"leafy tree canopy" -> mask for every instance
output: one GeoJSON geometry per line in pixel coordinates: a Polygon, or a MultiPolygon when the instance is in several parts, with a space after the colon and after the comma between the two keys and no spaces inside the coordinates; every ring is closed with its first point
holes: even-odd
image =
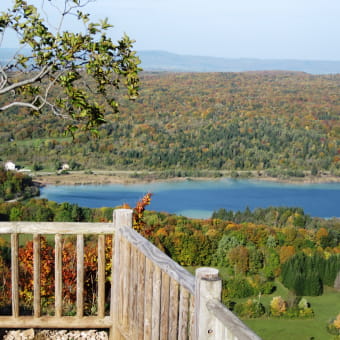
{"type": "Polygon", "coordinates": [[[14,0],[12,8],[0,13],[0,47],[5,35],[10,30],[14,30],[20,47],[12,57],[0,65],[0,111],[9,110],[15,107],[25,108],[28,112],[38,115],[47,111],[55,115],[71,120],[67,128],[72,132],[78,128],[89,130],[96,132],[96,127],[105,122],[104,113],[118,112],[118,103],[112,90],[118,90],[121,84],[127,89],[128,97],[133,100],[138,94],[138,69],[139,60],[132,48],[133,41],[125,35],[115,44],[108,35],[108,30],[112,27],[106,19],[99,22],[91,22],[88,14],[81,10],[92,0],[62,0],[62,8],[57,7],[60,1],[50,0],[47,4],[43,1],[40,9],[23,0],[14,0]],[[65,21],[69,18],[81,23],[83,28],[80,32],[72,32],[64,29],[65,21]],[[53,22],[47,14],[47,5],[52,7],[59,15],[57,22],[53,16],[53,22]]]}

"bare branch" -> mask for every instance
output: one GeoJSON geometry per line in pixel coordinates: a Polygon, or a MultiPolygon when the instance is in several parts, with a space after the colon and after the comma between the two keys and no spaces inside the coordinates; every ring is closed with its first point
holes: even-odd
{"type": "Polygon", "coordinates": [[[5,105],[1,107],[0,106],[0,111],[4,111],[10,108],[15,107],[26,107],[32,109],[36,111],[39,111],[39,107],[31,103],[17,102],[12,102],[12,103],[5,105]]]}
{"type": "Polygon", "coordinates": [[[64,119],[68,119],[70,118],[68,115],[64,114],[61,113],[56,106],[51,103],[45,98],[44,98],[41,96],[37,96],[35,100],[39,100],[42,101],[42,104],[39,106],[40,110],[45,106],[49,106],[52,111],[52,112],[54,115],[64,119]]]}
{"type": "Polygon", "coordinates": [[[7,84],[8,78],[7,74],[6,73],[3,69],[1,65],[0,66],[0,89],[1,89],[7,84]]]}
{"type": "MultiPolygon", "coordinates": [[[[53,27],[55,26],[49,21],[49,17],[47,12],[45,10],[45,0],[42,0],[42,2],[41,9],[44,14],[44,15],[46,19],[46,21],[49,25],[51,27],[57,31],[57,27],[53,27]]],[[[56,6],[51,3],[51,6],[55,7],[56,6]]],[[[56,9],[59,11],[59,10],[57,7],[56,9]]]]}
{"type": "Polygon", "coordinates": [[[57,108],[57,107],[45,99],[41,96],[38,96],[34,98],[34,99],[31,103],[19,102],[13,102],[0,108],[0,111],[4,111],[13,107],[24,107],[39,112],[46,106],[50,107],[51,110],[54,115],[60,118],[67,119],[71,118],[67,115],[61,113],[57,108]],[[42,102],[40,106],[33,104],[39,100],[42,102]]]}
{"type": "Polygon", "coordinates": [[[44,66],[40,72],[35,76],[29,79],[24,80],[13,84],[4,88],[0,89],[0,95],[2,95],[16,89],[17,88],[27,85],[31,84],[41,79],[47,75],[51,70],[52,69],[51,66],[44,66]]]}
{"type": "MultiPolygon", "coordinates": [[[[82,4],[79,3],[78,5],[70,5],[70,7],[66,9],[66,5],[65,8],[65,14],[71,13],[72,10],[76,8],[82,8],[86,7],[89,3],[94,2],[96,1],[94,0],[88,0],[86,1],[82,4]]],[[[70,1],[66,0],[65,3],[65,5],[70,1]]]]}
{"type": "Polygon", "coordinates": [[[65,0],[64,3],[64,8],[63,10],[52,2],[49,1],[49,5],[53,7],[60,15],[61,18],[57,26],[54,25],[50,22],[48,14],[46,10],[45,9],[45,0],[42,0],[42,2],[41,9],[47,22],[51,28],[53,28],[56,32],[60,32],[63,24],[64,18],[65,16],[69,14],[76,15],[75,13],[71,13],[73,9],[86,7],[89,3],[94,2],[96,1],[94,0],[87,0],[85,3],[77,5],[71,5],[68,7],[69,0],[65,0]]]}
{"type": "Polygon", "coordinates": [[[73,9],[86,7],[89,3],[94,2],[96,1],[94,0],[87,0],[85,3],[76,5],[71,5],[68,7],[69,0],[65,0],[64,3],[64,9],[62,10],[53,3],[51,2],[50,4],[59,12],[61,17],[58,27],[54,27],[56,31],[56,32],[60,32],[64,21],[64,17],[65,17],[70,14],[71,15],[73,15],[78,16],[74,13],[72,13],[72,11],[73,9]]]}

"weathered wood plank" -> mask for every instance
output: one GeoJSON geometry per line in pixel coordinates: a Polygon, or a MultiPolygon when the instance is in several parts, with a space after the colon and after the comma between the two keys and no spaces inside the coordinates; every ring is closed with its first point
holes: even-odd
{"type": "Polygon", "coordinates": [[[144,306],[144,340],[151,340],[152,326],[152,303],[153,295],[152,297],[153,285],[153,265],[151,261],[145,257],[145,283],[144,306]]]}
{"type": "Polygon", "coordinates": [[[98,318],[97,316],[85,317],[80,318],[72,316],[57,317],[49,316],[45,316],[37,318],[30,316],[22,316],[15,318],[11,316],[0,316],[0,322],[1,328],[55,328],[59,329],[76,328],[110,328],[112,325],[112,320],[109,316],[102,318],[98,318]]]}
{"type": "Polygon", "coordinates": [[[137,334],[137,339],[143,340],[144,338],[144,322],[145,308],[144,304],[145,298],[145,270],[146,265],[145,261],[146,259],[144,255],[139,252],[137,254],[137,261],[138,259],[137,266],[138,279],[137,286],[137,326],[138,331],[137,334]]]}
{"type": "Polygon", "coordinates": [[[188,338],[188,330],[190,313],[189,306],[189,294],[188,290],[183,287],[180,287],[180,293],[179,312],[178,333],[178,340],[187,340],[188,338]]]}
{"type": "Polygon", "coordinates": [[[84,236],[82,235],[77,235],[77,288],[76,301],[77,317],[81,317],[83,316],[84,308],[84,236]]]}
{"type": "Polygon", "coordinates": [[[161,300],[161,310],[160,331],[160,340],[166,340],[168,339],[169,329],[169,321],[170,289],[170,278],[168,274],[164,272],[162,272],[161,300]]]}
{"type": "Polygon", "coordinates": [[[0,234],[12,234],[16,233],[21,234],[73,234],[110,234],[114,233],[115,227],[113,223],[100,223],[78,222],[21,222],[0,222],[0,234]]]}
{"type": "Polygon", "coordinates": [[[118,279],[118,280],[114,283],[118,285],[119,289],[117,297],[118,315],[117,324],[121,326],[123,321],[122,317],[123,311],[122,312],[123,308],[124,301],[123,301],[126,297],[124,293],[126,289],[124,286],[125,286],[126,282],[124,282],[125,273],[123,273],[127,270],[125,266],[125,262],[124,255],[126,251],[124,241],[124,239],[120,238],[120,242],[119,243],[120,247],[119,260],[120,261],[119,268],[114,269],[117,270],[119,274],[118,279]],[[121,295],[123,292],[123,296],[121,295]]]}
{"type": "Polygon", "coordinates": [[[189,333],[188,331],[189,336],[188,339],[191,340],[196,340],[195,333],[195,298],[193,294],[190,294],[189,299],[189,333]]]}
{"type": "Polygon", "coordinates": [[[247,340],[261,340],[261,338],[250,329],[238,318],[230,311],[219,301],[215,299],[210,299],[207,303],[207,308],[225,327],[232,335],[238,339],[247,340]]]}
{"type": "Polygon", "coordinates": [[[137,335],[137,297],[138,291],[137,293],[138,288],[137,283],[138,285],[138,268],[137,249],[131,245],[130,254],[130,263],[129,270],[130,268],[129,277],[129,283],[127,287],[125,287],[129,290],[128,297],[128,316],[127,320],[128,328],[131,333],[131,338],[136,339],[137,335]]]}
{"type": "Polygon", "coordinates": [[[105,315],[105,235],[99,235],[98,238],[98,298],[97,296],[98,302],[98,316],[100,317],[104,317],[105,315]]]}
{"type": "Polygon", "coordinates": [[[190,293],[194,294],[195,280],[194,276],[174,261],[143,237],[134,230],[130,228],[120,228],[120,231],[124,238],[139,249],[143,254],[151,260],[172,278],[187,289],[188,289],[190,293]]]}
{"type": "Polygon", "coordinates": [[[118,231],[113,238],[112,242],[113,244],[112,262],[111,287],[111,297],[110,316],[112,320],[113,324],[110,329],[109,336],[109,340],[113,340],[120,339],[120,332],[118,326],[120,320],[119,315],[119,298],[120,286],[121,284],[119,280],[120,278],[121,249],[121,239],[120,234],[118,231]]]}
{"type": "Polygon", "coordinates": [[[40,234],[34,234],[33,237],[33,288],[34,286],[33,293],[34,297],[33,298],[33,303],[34,317],[40,317],[41,311],[41,282],[40,278],[41,268],[40,244],[40,234]]]}
{"type": "Polygon", "coordinates": [[[178,282],[172,279],[170,281],[170,291],[169,312],[169,332],[168,339],[171,340],[177,340],[178,338],[178,324],[179,302],[179,286],[178,282]]]}
{"type": "Polygon", "coordinates": [[[56,234],[55,237],[55,316],[57,317],[61,317],[62,315],[62,237],[60,234],[56,234]]]}
{"type": "Polygon", "coordinates": [[[154,339],[159,339],[160,329],[160,324],[161,320],[160,316],[161,308],[161,271],[159,267],[158,266],[154,266],[153,277],[153,289],[152,310],[152,334],[151,338],[154,339]]]}
{"type": "Polygon", "coordinates": [[[132,294],[130,287],[131,277],[130,279],[131,272],[130,268],[131,268],[131,244],[124,239],[121,240],[122,248],[121,254],[122,254],[120,269],[121,274],[120,281],[121,285],[120,288],[119,299],[121,300],[120,305],[121,327],[125,330],[127,330],[129,325],[129,319],[130,315],[129,314],[130,309],[129,308],[129,303],[131,299],[130,295],[132,294]]]}
{"type": "Polygon", "coordinates": [[[111,291],[111,317],[113,321],[113,325],[110,331],[110,340],[122,339],[122,332],[121,328],[122,320],[122,311],[124,303],[123,299],[125,299],[126,288],[124,278],[124,273],[127,269],[124,253],[126,249],[125,240],[121,237],[121,233],[117,229],[124,226],[125,227],[132,228],[132,209],[115,209],[113,217],[113,221],[116,232],[115,231],[113,261],[114,265],[113,270],[113,279],[111,291]]]}
{"type": "Polygon", "coordinates": [[[18,234],[11,234],[11,273],[12,295],[12,314],[15,318],[19,316],[19,273],[18,252],[18,246],[19,242],[18,241],[19,239],[18,234]]]}
{"type": "Polygon", "coordinates": [[[130,330],[121,328],[119,328],[119,334],[118,338],[113,339],[116,340],[130,340],[134,339],[131,335],[130,330]]]}

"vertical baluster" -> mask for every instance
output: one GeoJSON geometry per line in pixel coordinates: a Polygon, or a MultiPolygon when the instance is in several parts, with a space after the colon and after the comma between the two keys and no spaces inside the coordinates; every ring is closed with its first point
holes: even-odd
{"type": "Polygon", "coordinates": [[[190,315],[189,304],[189,294],[188,290],[181,286],[180,289],[180,296],[179,315],[178,336],[178,340],[184,340],[188,339],[189,313],[190,315]]]}
{"type": "Polygon", "coordinates": [[[82,317],[83,315],[84,299],[84,236],[82,235],[77,235],[77,303],[77,315],[78,317],[82,317]]]}
{"type": "Polygon", "coordinates": [[[169,334],[168,336],[169,340],[178,340],[178,318],[179,310],[178,312],[179,306],[179,286],[178,282],[172,279],[170,279],[170,286],[169,317],[169,334]]]}
{"type": "Polygon", "coordinates": [[[12,316],[17,317],[19,316],[19,278],[18,257],[18,234],[11,234],[11,268],[12,290],[12,316]]]}
{"type": "Polygon", "coordinates": [[[113,321],[113,325],[110,330],[109,336],[109,340],[115,340],[120,338],[120,334],[118,326],[119,326],[120,316],[119,318],[120,311],[119,307],[120,303],[119,295],[121,282],[119,281],[120,277],[121,253],[121,237],[119,231],[116,231],[115,235],[113,235],[112,243],[113,247],[112,259],[111,282],[111,290],[110,301],[111,299],[110,308],[110,316],[113,321]]]}
{"type": "Polygon", "coordinates": [[[34,299],[33,304],[34,316],[36,317],[40,317],[41,311],[41,282],[40,278],[41,272],[41,266],[40,247],[41,249],[40,242],[40,234],[34,234],[33,237],[33,271],[34,293],[34,299]]]}
{"type": "Polygon", "coordinates": [[[129,277],[129,284],[127,289],[129,290],[129,294],[127,302],[128,306],[128,311],[127,316],[128,314],[127,323],[128,329],[130,333],[130,337],[137,340],[137,296],[138,284],[137,261],[137,249],[133,246],[131,246],[130,256],[129,277]]]}
{"type": "Polygon", "coordinates": [[[62,238],[60,234],[56,234],[55,237],[55,316],[57,317],[61,317],[62,315],[62,238]]]}
{"type": "Polygon", "coordinates": [[[152,307],[152,334],[151,338],[154,339],[160,339],[160,331],[161,315],[160,317],[161,311],[161,291],[162,277],[160,268],[156,265],[154,268],[153,277],[153,291],[152,296],[153,294],[152,307]]]}
{"type": "Polygon", "coordinates": [[[191,294],[190,293],[189,304],[190,304],[189,311],[189,316],[190,314],[189,321],[189,335],[188,339],[190,340],[194,340],[196,339],[195,334],[195,296],[191,294]]]}
{"type": "Polygon", "coordinates": [[[120,318],[121,316],[121,324],[122,328],[126,331],[128,327],[129,323],[129,318],[131,317],[129,314],[129,301],[131,301],[131,295],[130,286],[131,278],[130,276],[131,272],[130,267],[131,269],[131,244],[123,238],[121,240],[122,250],[122,254],[120,268],[120,290],[119,294],[120,302],[120,306],[119,306],[121,313],[120,318]]]}
{"type": "Polygon", "coordinates": [[[137,256],[137,272],[138,276],[137,291],[137,326],[138,330],[137,339],[145,340],[144,339],[144,327],[145,309],[145,305],[144,305],[146,290],[145,292],[146,268],[146,262],[145,264],[146,259],[144,255],[137,250],[138,251],[137,256]]]}
{"type": "Polygon", "coordinates": [[[152,294],[153,290],[153,263],[147,258],[146,257],[145,270],[145,285],[144,316],[144,340],[151,340],[152,328],[152,304],[153,298],[152,294]]]}
{"type": "Polygon", "coordinates": [[[105,316],[105,235],[99,235],[98,238],[98,316],[102,318],[105,316]]]}
{"type": "Polygon", "coordinates": [[[168,338],[169,322],[169,315],[170,293],[170,277],[166,273],[162,271],[161,277],[162,275],[161,296],[161,309],[160,330],[160,340],[167,340],[168,338]]]}

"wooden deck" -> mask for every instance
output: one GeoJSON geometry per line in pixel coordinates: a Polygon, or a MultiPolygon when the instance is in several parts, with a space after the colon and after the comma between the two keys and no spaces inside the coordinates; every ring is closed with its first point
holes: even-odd
{"type": "Polygon", "coordinates": [[[11,242],[12,316],[0,316],[0,328],[61,328],[65,329],[78,328],[108,328],[110,340],[122,340],[194,339],[201,340],[213,339],[242,340],[261,340],[258,336],[254,333],[221,303],[221,281],[215,268],[199,268],[193,276],[144,238],[132,228],[132,209],[116,209],[114,213],[113,223],[64,223],[0,222],[0,234],[11,234],[11,242]],[[55,311],[53,316],[41,315],[40,276],[40,236],[53,233],[55,241],[55,311]],[[18,253],[19,245],[18,234],[33,234],[33,315],[23,317],[19,312],[19,274],[18,253]],[[63,235],[77,235],[77,285],[76,316],[63,316],[62,247],[63,235]],[[84,316],[84,235],[98,235],[97,309],[97,316],[84,316]],[[113,235],[112,269],[111,290],[109,300],[105,294],[105,235],[113,235]],[[110,303],[110,315],[105,315],[105,303],[108,299],[110,303]]]}

